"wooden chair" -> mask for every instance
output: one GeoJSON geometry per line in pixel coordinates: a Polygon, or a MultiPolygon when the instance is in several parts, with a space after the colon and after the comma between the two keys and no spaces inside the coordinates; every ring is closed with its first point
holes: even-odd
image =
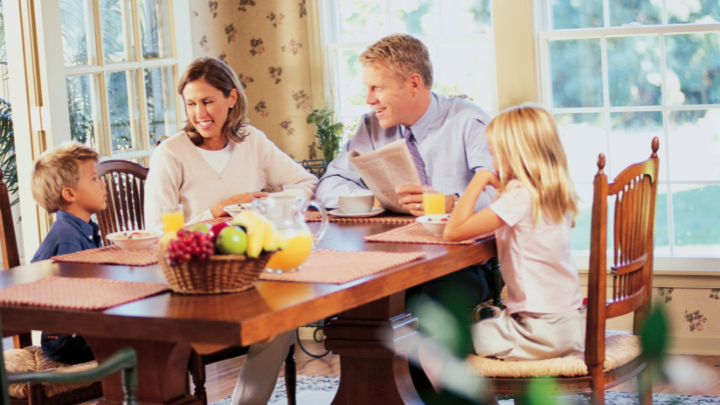
{"type": "MultiPolygon", "coordinates": [[[[604,404],[605,390],[636,376],[640,379],[646,377],[645,363],[640,356],[639,333],[643,322],[650,308],[653,270],[654,228],[656,200],[658,183],[658,138],[653,138],[651,158],[643,162],[631,165],[624,170],[610,184],[604,172],[605,158],[601,153],[598,160],[598,172],[595,178],[593,202],[585,352],[561,358],[532,361],[508,361],[472,356],[467,363],[476,375],[486,377],[493,394],[516,396],[516,401],[528,393],[530,376],[545,376],[555,378],[559,388],[558,394],[575,394],[590,393],[594,405],[604,404]],[[606,330],[606,319],[634,312],[634,334],[620,334],[606,330]],[[608,224],[608,199],[614,200],[614,224],[610,231],[614,237],[611,251],[613,263],[608,274],[606,263],[608,224]],[[608,275],[612,278],[612,284],[606,286],[608,275]],[[611,296],[607,297],[607,288],[611,288],[611,296]]],[[[646,380],[639,383],[641,405],[650,405],[652,400],[650,384],[646,380]]]]}
{"type": "MultiPolygon", "coordinates": [[[[34,404],[61,404],[66,402],[59,401],[58,396],[52,396],[49,400],[46,396],[48,387],[73,384],[99,380],[117,372],[121,371],[126,405],[138,405],[135,395],[137,386],[136,353],[132,348],[126,348],[118,351],[100,365],[89,370],[70,373],[42,372],[29,372],[7,375],[4,357],[15,354],[10,352],[4,353],[0,350],[0,377],[2,381],[2,404],[15,405],[27,403],[34,404]],[[24,391],[29,395],[27,400],[11,398],[10,391],[24,391]],[[44,387],[43,383],[52,384],[44,387]]],[[[77,397],[78,401],[72,403],[78,403],[88,401],[77,397]]],[[[23,351],[18,348],[13,351],[23,351]]]]}
{"type": "Polygon", "coordinates": [[[299,161],[295,162],[299,164],[309,172],[319,178],[325,174],[327,166],[326,162],[324,158],[318,159],[312,159],[299,161]]]}
{"type": "Polygon", "coordinates": [[[149,170],[140,164],[124,160],[109,160],[101,162],[98,166],[98,176],[106,183],[107,197],[107,208],[97,214],[98,223],[104,246],[110,245],[105,236],[114,232],[144,229],[144,215],[143,211],[144,197],[144,184],[149,170]]]}

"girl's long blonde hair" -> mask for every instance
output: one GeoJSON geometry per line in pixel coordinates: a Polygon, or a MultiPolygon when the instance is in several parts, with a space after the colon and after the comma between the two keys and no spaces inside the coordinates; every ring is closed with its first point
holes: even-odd
{"type": "Polygon", "coordinates": [[[524,104],[504,111],[490,122],[486,130],[487,137],[498,165],[501,190],[504,190],[508,182],[515,179],[519,180],[530,192],[533,203],[533,221],[537,223],[541,213],[548,221],[561,222],[569,211],[573,217],[578,213],[578,197],[568,171],[567,159],[554,120],[548,111],[540,107],[528,104],[524,104]]]}

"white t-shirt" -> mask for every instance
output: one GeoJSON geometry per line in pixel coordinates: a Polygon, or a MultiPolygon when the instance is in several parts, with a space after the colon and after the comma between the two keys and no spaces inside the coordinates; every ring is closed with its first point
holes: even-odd
{"type": "Polygon", "coordinates": [[[232,154],[232,150],[234,146],[234,142],[228,142],[224,148],[220,150],[215,150],[213,151],[204,149],[197,147],[201,154],[210,165],[218,174],[222,174],[229,161],[232,154]]]}
{"type": "Polygon", "coordinates": [[[561,313],[576,310],[581,306],[578,275],[570,250],[571,215],[569,213],[562,222],[556,223],[540,218],[537,223],[533,223],[532,214],[532,199],[529,192],[520,181],[514,180],[508,183],[506,189],[490,207],[506,224],[495,230],[499,260],[503,277],[508,289],[508,301],[507,308],[509,313],[524,312],[544,314],[561,313]]]}

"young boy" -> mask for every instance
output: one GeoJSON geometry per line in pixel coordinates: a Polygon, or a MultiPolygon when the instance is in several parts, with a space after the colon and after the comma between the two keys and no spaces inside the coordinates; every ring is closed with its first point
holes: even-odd
{"type": "MultiPolygon", "coordinates": [[[[76,143],[69,143],[44,153],[36,162],[32,176],[32,191],[35,201],[49,213],[57,213],[56,220],[33,258],[32,262],[48,259],[54,256],[100,247],[101,241],[98,225],[90,219],[92,215],[105,209],[107,205],[105,184],[98,178],[96,168],[100,156],[94,150],[76,143]]],[[[43,352],[51,360],[69,364],[77,364],[93,360],[94,356],[82,337],[75,335],[64,335],[43,333],[41,340],[43,352]]]]}

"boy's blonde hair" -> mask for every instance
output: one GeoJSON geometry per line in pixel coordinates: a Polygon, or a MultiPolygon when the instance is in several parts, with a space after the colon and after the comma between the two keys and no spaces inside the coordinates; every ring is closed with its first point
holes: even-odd
{"type": "Polygon", "coordinates": [[[45,152],[35,161],[31,187],[34,200],[49,213],[53,213],[61,209],[65,202],[62,197],[62,191],[64,187],[76,188],[80,175],[81,165],[89,161],[98,162],[100,157],[95,150],[75,142],[71,142],[45,152]]]}
{"type": "Polygon", "coordinates": [[[498,165],[501,190],[504,190],[508,182],[514,179],[521,181],[531,194],[533,203],[533,221],[537,221],[541,214],[550,221],[561,222],[568,211],[574,216],[578,213],[578,197],[568,171],[567,159],[553,117],[544,108],[527,104],[507,109],[492,120],[487,127],[486,134],[498,165]]]}
{"type": "Polygon", "coordinates": [[[414,73],[418,73],[421,77],[426,88],[431,88],[433,83],[433,71],[428,49],[421,41],[411,35],[403,34],[394,34],[383,38],[366,49],[359,57],[360,62],[365,66],[378,62],[387,66],[396,76],[399,80],[404,81],[414,73]]]}

